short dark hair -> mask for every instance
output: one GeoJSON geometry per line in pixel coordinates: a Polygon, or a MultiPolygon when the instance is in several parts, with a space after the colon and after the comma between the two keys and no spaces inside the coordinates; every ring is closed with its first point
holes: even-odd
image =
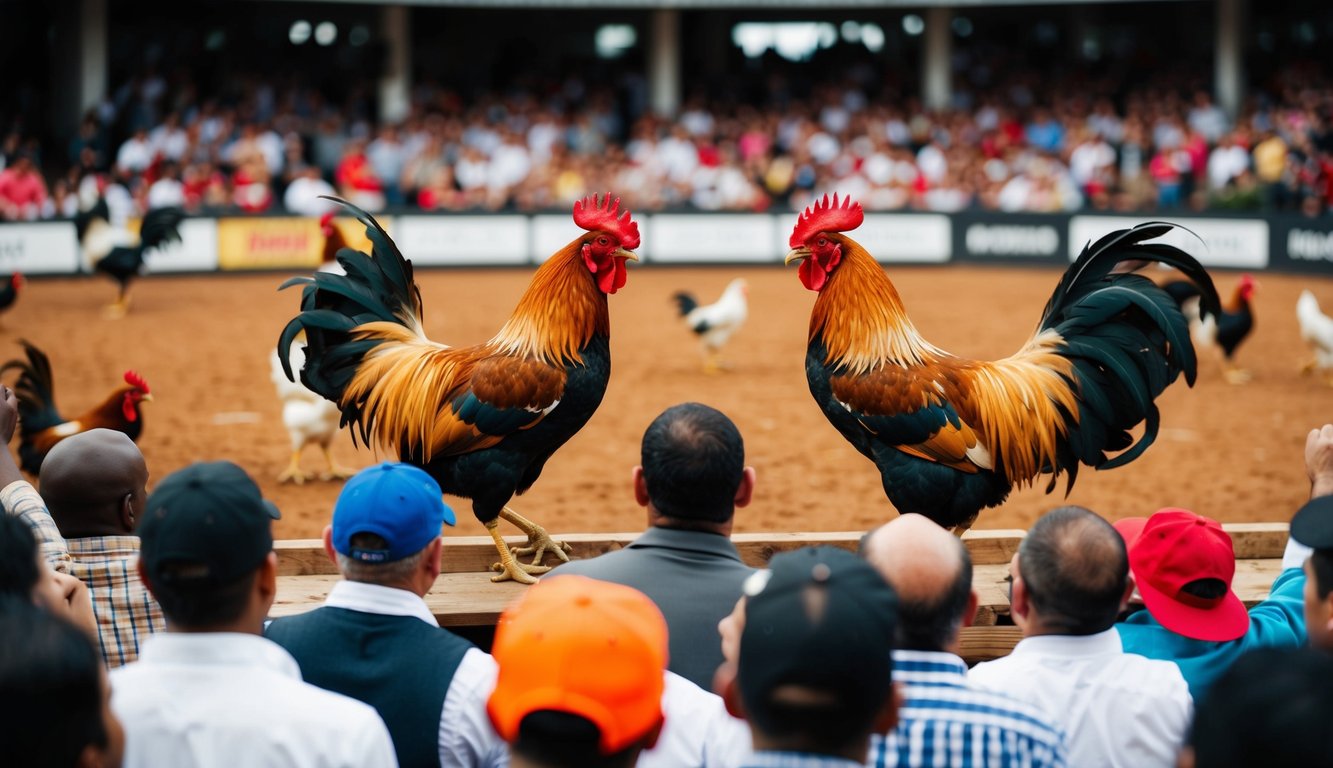
{"type": "Polygon", "coordinates": [[[0,513],[0,595],[6,595],[30,602],[41,574],[37,560],[38,544],[28,524],[19,518],[0,513]]]}
{"type": "Polygon", "coordinates": [[[1197,706],[1189,741],[1194,750],[1196,768],[1239,768],[1258,765],[1305,766],[1333,764],[1333,738],[1327,725],[1333,718],[1333,688],[1327,684],[1333,677],[1333,656],[1314,648],[1262,649],[1245,654],[1221,675],[1197,706]]]}
{"type": "Polygon", "coordinates": [[[691,402],[673,406],[658,416],[644,432],[641,450],[641,463],[648,495],[655,510],[662,515],[683,520],[722,523],[730,521],[734,513],[734,500],[744,472],[744,447],[742,437],[733,422],[719,411],[708,406],[691,402]]]}
{"type": "Polygon", "coordinates": [[[1329,594],[1333,592],[1333,549],[1314,549],[1310,557],[1311,566],[1315,576],[1315,584],[1318,597],[1322,600],[1327,598],[1329,594]]]}
{"type": "MultiPolygon", "coordinates": [[[[189,579],[169,579],[162,583],[153,582],[148,585],[152,594],[158,602],[165,617],[173,623],[188,628],[207,628],[228,624],[238,619],[245,610],[254,581],[258,574],[258,569],[232,582],[218,586],[208,586],[191,584],[189,579]]],[[[190,568],[191,564],[186,564],[181,567],[190,568]]],[[[174,564],[165,567],[168,571],[174,564]]]]}
{"type": "Polygon", "coordinates": [[[0,690],[5,691],[0,710],[0,736],[7,754],[20,756],[22,764],[30,768],[72,768],[87,745],[106,746],[109,736],[103,719],[102,658],[89,637],[69,622],[14,596],[0,597],[0,690]]]}
{"type": "Polygon", "coordinates": [[[526,715],[520,723],[517,738],[511,746],[513,752],[549,768],[629,768],[634,765],[641,743],[637,742],[618,752],[602,756],[599,745],[601,734],[596,724],[576,714],[553,710],[538,710],[526,715]]]}
{"type": "Polygon", "coordinates": [[[945,591],[927,600],[910,598],[898,591],[899,602],[898,647],[905,650],[940,651],[947,647],[958,632],[964,617],[972,590],[973,567],[969,551],[960,541],[958,548],[961,552],[958,573],[945,591]]]}
{"type": "Polygon", "coordinates": [[[1019,546],[1019,568],[1030,600],[1041,613],[1043,621],[1072,635],[1090,635],[1110,629],[1117,618],[1129,577],[1129,564],[1124,540],[1110,523],[1086,508],[1075,506],[1063,506],[1048,512],[1034,524],[1019,546]]]}

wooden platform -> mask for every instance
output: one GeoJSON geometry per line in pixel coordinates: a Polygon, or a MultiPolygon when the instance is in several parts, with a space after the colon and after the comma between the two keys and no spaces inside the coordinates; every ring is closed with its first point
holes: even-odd
{"type": "MultiPolygon", "coordinates": [[[[498,559],[490,537],[445,537],[441,575],[425,599],[441,626],[484,634],[508,604],[526,588],[513,583],[491,583],[489,567],[498,559]]],[[[1020,530],[969,531],[963,538],[974,560],[974,584],[980,599],[974,626],[963,631],[963,655],[970,663],[1005,655],[1022,636],[1009,619],[1007,575],[1009,563],[1025,532],[1020,530]]],[[[274,546],[279,556],[279,592],[270,615],[278,618],[319,607],[333,584],[340,578],[318,539],[278,541],[274,546]]],[[[1263,600],[1280,570],[1281,559],[1287,540],[1287,524],[1250,523],[1224,525],[1233,538],[1238,563],[1233,588],[1248,607],[1263,600]]],[[[774,554],[810,545],[829,545],[855,551],[862,532],[738,534],[731,537],[745,563],[763,567],[774,554]]],[[[637,532],[617,534],[574,534],[562,538],[572,546],[571,558],[588,558],[626,546],[638,536],[637,532]]],[[[516,546],[525,542],[519,536],[506,539],[516,546]]]]}

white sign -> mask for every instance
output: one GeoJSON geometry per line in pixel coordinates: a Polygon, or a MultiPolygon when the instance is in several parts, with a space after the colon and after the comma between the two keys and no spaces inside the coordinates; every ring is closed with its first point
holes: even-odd
{"type": "MultiPolygon", "coordinates": [[[[532,216],[532,258],[537,263],[543,263],[553,255],[586,232],[574,223],[571,215],[560,215],[548,214],[532,216]]],[[[643,249],[641,248],[635,252],[642,258],[643,249]]],[[[634,221],[640,221],[641,217],[636,216],[634,221]]]]}
{"type": "Polygon", "coordinates": [[[149,273],[192,272],[204,272],[215,271],[219,269],[217,221],[211,218],[184,219],[179,227],[181,241],[168,243],[159,249],[150,249],[144,254],[149,273]]]}
{"type": "Polygon", "coordinates": [[[79,271],[80,258],[75,226],[72,222],[47,222],[43,223],[20,223],[0,225],[0,273],[11,273],[15,271],[30,274],[71,274],[79,271]]]}
{"type": "MultiPolygon", "coordinates": [[[[949,217],[939,214],[867,214],[861,227],[848,234],[881,263],[943,263],[950,260],[952,252],[952,231],[949,217]]],[[[789,217],[785,224],[794,225],[794,221],[789,217]]],[[[784,237],[790,235],[790,226],[784,237]]]]}
{"type": "MultiPolygon", "coordinates": [[[[1175,246],[1195,257],[1206,267],[1265,269],[1269,262],[1269,224],[1260,220],[1197,218],[1181,218],[1164,215],[1161,220],[1178,226],[1166,235],[1154,241],[1175,246]]],[[[1115,230],[1127,229],[1150,220],[1146,218],[1073,216],[1070,225],[1069,249],[1071,261],[1077,258],[1084,246],[1115,230]]]]}
{"type": "Polygon", "coordinates": [[[403,255],[417,265],[506,265],[525,264],[529,262],[529,218],[521,215],[497,215],[489,216],[396,216],[393,237],[403,255]]]}
{"type": "Polygon", "coordinates": [[[640,227],[649,261],[657,262],[684,263],[711,263],[734,262],[770,263],[780,261],[787,251],[785,233],[780,238],[773,216],[752,214],[654,214],[640,227]]]}

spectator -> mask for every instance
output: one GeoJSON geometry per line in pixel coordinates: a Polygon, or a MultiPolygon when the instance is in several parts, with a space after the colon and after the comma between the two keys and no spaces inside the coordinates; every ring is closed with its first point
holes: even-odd
{"type": "Polygon", "coordinates": [[[333,510],[332,524],[323,530],[324,547],[343,577],[328,594],[324,607],[297,616],[273,620],[264,634],[295,657],[306,682],[372,704],[388,726],[400,766],[496,766],[504,763],[504,749],[488,722],[484,703],[495,682],[495,661],[467,641],[440,627],[423,599],[440,573],[443,523],[455,524],[453,512],[443,503],[438,483],[422,470],[406,464],[384,463],[360,471],[344,485],[333,510]]]}
{"type": "Polygon", "coordinates": [[[383,210],[386,203],[382,183],[366,156],[364,140],[356,139],[347,142],[344,148],[342,157],[333,175],[340,195],[360,207],[370,212],[377,212],[383,210]]]}
{"type": "Polygon", "coordinates": [[[380,127],[377,137],[369,143],[366,149],[366,157],[375,175],[381,182],[388,205],[400,205],[403,201],[402,194],[398,184],[407,159],[406,150],[399,140],[399,131],[397,126],[387,124],[380,127]]]}
{"type": "Polygon", "coordinates": [[[1200,702],[1187,747],[1179,759],[1180,768],[1248,768],[1255,765],[1270,768],[1292,768],[1333,764],[1333,745],[1328,725],[1333,719],[1333,657],[1310,649],[1289,650],[1263,649],[1244,655],[1219,678],[1209,694],[1200,702]]]}
{"type": "Polygon", "coordinates": [[[1304,566],[1306,581],[1304,596],[1304,611],[1309,642],[1313,647],[1333,652],[1333,424],[1325,426],[1308,434],[1305,453],[1307,472],[1312,484],[1311,498],[1294,516],[1291,525],[1291,538],[1302,545],[1314,548],[1304,566]]]}
{"type": "Polygon", "coordinates": [[[1007,657],[979,664],[969,674],[970,681],[985,689],[1002,692],[1038,706],[1065,733],[1070,765],[1103,765],[1141,768],[1173,765],[1185,737],[1193,706],[1187,685],[1176,665],[1124,652],[1113,625],[1133,589],[1124,542],[1112,526],[1086,508],[1060,507],[1039,519],[1028,532],[1011,562],[1011,612],[1024,637],[1007,657]]]}
{"type": "Polygon", "coordinates": [[[90,638],[71,623],[20,602],[0,602],[0,689],[6,698],[0,730],[7,759],[26,768],[120,768],[126,739],[120,722],[110,709],[107,676],[90,638]]]}
{"type": "Polygon", "coordinates": [[[1270,131],[1265,133],[1264,138],[1252,150],[1255,173],[1264,190],[1264,205],[1269,208],[1280,208],[1285,204],[1286,196],[1283,186],[1284,175],[1287,163],[1288,144],[1275,132],[1270,131]]]}
{"type": "Polygon", "coordinates": [[[747,719],[756,751],[746,768],[776,768],[780,766],[850,766],[864,763],[872,734],[886,734],[896,725],[898,698],[892,678],[892,653],[898,621],[895,593],[871,566],[845,551],[829,547],[812,547],[774,556],[769,571],[757,573],[746,582],[745,595],[719,627],[727,660],[718,672],[716,686],[733,714],[747,719]]]}
{"type": "Polygon", "coordinates": [[[146,206],[148,210],[167,207],[184,207],[187,201],[184,186],[179,178],[180,174],[178,165],[172,161],[162,162],[158,178],[152,183],[147,192],[146,206]]]}
{"type": "Polygon", "coordinates": [[[744,441],[732,421],[719,411],[698,403],[683,403],[667,409],[650,424],[642,439],[641,464],[631,471],[635,500],[647,510],[648,529],[626,548],[583,561],[575,561],[559,566],[559,574],[576,574],[631,586],[649,596],[663,613],[671,631],[669,669],[701,686],[708,688],[722,659],[715,629],[741,595],[741,585],[754,570],[743,564],[730,539],[735,509],[749,505],[755,483],[755,469],[744,465],[744,441]]]}
{"type": "Polygon", "coordinates": [[[632,588],[575,577],[564,576],[540,581],[504,612],[498,625],[493,650],[500,671],[487,707],[492,724],[510,746],[513,768],[618,768],[636,765],[640,752],[656,743],[663,726],[662,702],[667,651],[667,625],[651,601],[632,588]]]}
{"type": "Polygon", "coordinates": [[[69,621],[82,629],[91,638],[95,633],[95,625],[86,587],[75,578],[53,571],[43,562],[38,545],[30,529],[22,522],[10,516],[2,516],[0,520],[0,602],[30,604],[69,621]]]}
{"type": "Polygon", "coordinates": [[[1201,700],[1212,682],[1244,653],[1255,648],[1296,648],[1306,640],[1303,611],[1305,575],[1301,568],[1305,549],[1289,541],[1281,573],[1273,583],[1268,598],[1249,611],[1231,589],[1236,563],[1231,538],[1218,522],[1183,509],[1166,508],[1147,518],[1125,518],[1114,524],[1125,540],[1131,569],[1137,588],[1130,605],[1141,607],[1116,626],[1125,652],[1176,663],[1186,680],[1195,701],[1201,700]]]}
{"type": "Polygon", "coordinates": [[[117,153],[116,160],[116,171],[125,176],[129,176],[144,173],[152,164],[157,157],[154,148],[148,137],[147,128],[139,128],[122,144],[117,153]]]}
{"type": "Polygon", "coordinates": [[[14,159],[11,165],[0,172],[0,219],[14,221],[28,221],[41,218],[48,203],[48,195],[46,183],[36,168],[31,155],[21,152],[14,159]]]}
{"type": "Polygon", "coordinates": [[[337,196],[337,190],[322,177],[318,168],[314,166],[303,166],[284,192],[284,207],[291,213],[302,216],[317,217],[336,210],[339,206],[331,200],[322,199],[323,196],[337,196]]]}
{"type": "Polygon", "coordinates": [[[1210,186],[1215,191],[1224,189],[1249,168],[1249,153],[1237,143],[1233,135],[1224,135],[1217,146],[1211,151],[1207,164],[1207,173],[1210,186]]]}
{"type": "Polygon", "coordinates": [[[1000,693],[981,690],[967,680],[965,662],[959,657],[961,628],[972,625],[979,599],[972,585],[972,562],[966,546],[956,537],[921,515],[908,513],[872,531],[863,539],[862,555],[894,589],[899,599],[898,643],[893,653],[894,678],[904,689],[897,727],[885,737],[872,736],[869,766],[911,766],[915,755],[926,764],[938,757],[956,768],[971,766],[1062,766],[1067,764],[1063,736],[1038,709],[1000,693]]]}
{"type": "Polygon", "coordinates": [[[278,645],[262,637],[262,624],[275,598],[277,563],[270,526],[278,512],[241,468],[229,462],[196,463],[165,477],[153,492],[137,529],[141,539],[140,573],[167,617],[167,632],[148,638],[137,661],[112,671],[112,706],[127,728],[126,766],[225,766],[274,765],[298,755],[303,764],[352,767],[396,765],[392,743],[381,719],[369,705],[302,683],[297,662],[278,645]]]}

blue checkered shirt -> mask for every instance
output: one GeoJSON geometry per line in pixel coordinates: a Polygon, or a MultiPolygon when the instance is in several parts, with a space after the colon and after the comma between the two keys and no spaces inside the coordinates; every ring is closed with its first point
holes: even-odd
{"type": "Polygon", "coordinates": [[[1037,708],[998,693],[972,688],[966,678],[966,666],[960,658],[950,653],[915,651],[894,651],[893,678],[903,685],[904,704],[899,711],[899,725],[889,735],[872,737],[869,764],[875,768],[933,766],[956,768],[1002,767],[1011,768],[1041,768],[1067,765],[1064,737],[1037,708]]]}
{"type": "Polygon", "coordinates": [[[742,762],[742,768],[863,768],[858,762],[832,756],[783,751],[760,751],[754,753],[742,762]]]}
{"type": "Polygon", "coordinates": [[[138,659],[139,645],[152,634],[166,628],[160,608],[136,573],[140,544],[137,536],[105,536],[64,539],[38,492],[27,481],[16,481],[0,490],[0,504],[6,513],[20,518],[30,526],[46,561],[56,570],[78,578],[87,585],[97,626],[102,654],[108,667],[114,668],[138,659]]]}

